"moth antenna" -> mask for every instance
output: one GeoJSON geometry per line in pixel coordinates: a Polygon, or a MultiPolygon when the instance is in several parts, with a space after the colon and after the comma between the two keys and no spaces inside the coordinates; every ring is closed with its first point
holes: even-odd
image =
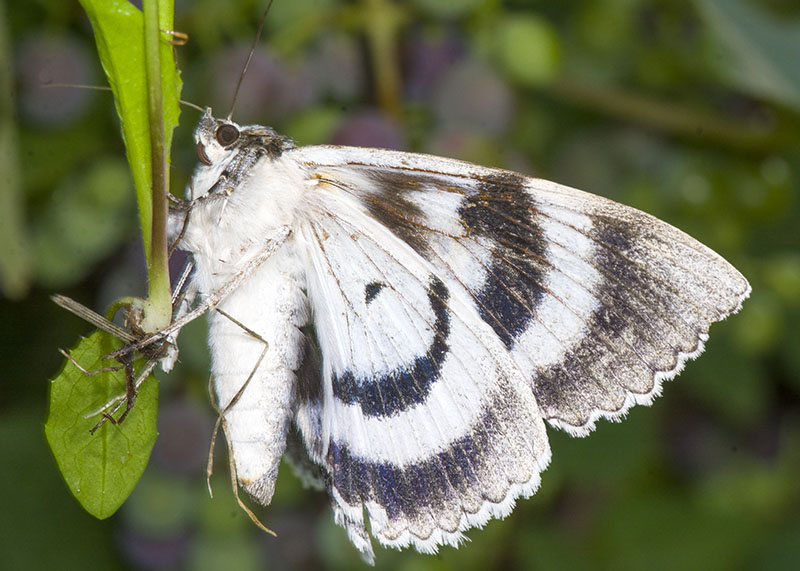
{"type": "Polygon", "coordinates": [[[200,106],[190,102],[183,100],[179,100],[180,104],[198,111],[198,112],[203,113],[205,112],[205,109],[200,106]]]}
{"type": "Polygon", "coordinates": [[[270,0],[262,16],[253,42],[247,58],[235,88],[233,99],[230,111],[226,119],[230,121],[236,105],[239,91],[257,45],[260,39],[267,15],[272,5],[274,0],[270,0]]]}
{"type": "MultiPolygon", "coordinates": [[[[39,86],[43,88],[70,88],[92,90],[109,92],[113,90],[108,86],[99,86],[83,84],[61,83],[43,83],[39,86]]],[[[180,104],[203,113],[205,109],[193,103],[181,99],[179,102],[180,104]]]]}
{"type": "Polygon", "coordinates": [[[67,88],[82,89],[100,91],[111,91],[111,87],[107,86],[99,86],[84,84],[63,83],[59,82],[55,82],[49,83],[44,82],[40,84],[40,88],[67,88]]]}

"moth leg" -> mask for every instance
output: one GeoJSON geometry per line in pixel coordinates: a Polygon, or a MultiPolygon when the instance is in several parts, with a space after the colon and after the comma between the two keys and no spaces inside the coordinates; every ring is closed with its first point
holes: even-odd
{"type": "Polygon", "coordinates": [[[123,422],[135,404],[137,394],[136,383],[134,376],[135,373],[132,359],[127,359],[123,365],[125,371],[126,387],[126,391],[125,395],[115,408],[110,412],[103,411],[101,420],[90,430],[90,434],[94,434],[105,422],[109,422],[114,425],[118,425],[123,422]],[[121,406],[124,401],[127,406],[119,418],[115,418],[111,415],[121,406]]]}
{"type": "MultiPolygon", "coordinates": [[[[207,462],[207,487],[210,495],[213,499],[213,491],[211,483],[211,478],[213,474],[213,468],[214,454],[217,436],[223,419],[223,414],[218,405],[213,389],[213,375],[210,375],[207,388],[211,404],[217,414],[217,418],[212,433],[207,462]]],[[[229,456],[232,456],[230,448],[230,444],[228,444],[228,450],[229,456]]]]}
{"type": "Polygon", "coordinates": [[[220,309],[216,309],[216,311],[231,321],[255,339],[262,342],[264,347],[255,365],[252,369],[248,377],[228,404],[222,409],[217,402],[210,383],[208,387],[213,407],[218,414],[217,420],[212,438],[211,450],[209,456],[208,475],[210,479],[214,444],[219,428],[225,423],[224,415],[239,399],[257,371],[267,353],[269,346],[268,342],[264,338],[254,331],[243,324],[232,316],[220,309]]]}
{"type": "MultiPolygon", "coordinates": [[[[180,229],[177,233],[177,235],[171,243],[168,250],[168,256],[171,257],[174,252],[179,246],[186,232],[189,222],[195,201],[194,199],[186,200],[178,198],[168,192],[167,197],[170,202],[168,223],[171,237],[174,228],[180,222],[180,229]],[[182,213],[184,218],[178,223],[178,220],[182,213]]],[[[190,196],[194,196],[193,183],[189,189],[190,196]]]]}
{"type": "MultiPolygon", "coordinates": [[[[188,304],[194,303],[193,302],[196,297],[197,293],[195,288],[186,286],[189,277],[194,267],[193,261],[189,260],[186,264],[172,294],[172,304],[173,308],[178,307],[185,299],[188,304]]],[[[180,308],[176,313],[178,319],[186,313],[180,308]]]]}
{"type": "Polygon", "coordinates": [[[213,376],[209,377],[208,390],[212,405],[217,414],[217,419],[214,427],[209,451],[207,469],[207,485],[211,496],[213,497],[213,491],[211,485],[211,478],[213,471],[213,461],[217,435],[221,427],[226,440],[227,445],[229,469],[231,476],[232,489],[237,502],[241,509],[248,515],[255,525],[267,533],[277,536],[275,532],[266,527],[258,518],[256,514],[244,503],[239,494],[239,482],[226,421],[225,414],[238,400],[257,371],[268,351],[270,345],[264,338],[232,316],[220,309],[215,310],[231,321],[252,337],[262,342],[264,347],[256,363],[248,377],[229,403],[223,409],[218,405],[212,386],[213,376]]]}
{"type": "Polygon", "coordinates": [[[223,216],[228,203],[228,197],[226,196],[223,200],[222,206],[220,209],[219,215],[217,221],[218,226],[221,222],[223,216]]]}
{"type": "Polygon", "coordinates": [[[222,421],[221,427],[226,439],[228,451],[228,460],[231,479],[232,490],[236,500],[241,509],[246,513],[253,523],[263,531],[275,537],[278,535],[272,530],[268,528],[260,521],[258,517],[244,502],[240,496],[238,478],[234,458],[227,427],[224,417],[220,412],[222,421]]]}
{"type": "Polygon", "coordinates": [[[95,376],[99,374],[110,372],[115,372],[125,368],[124,364],[97,369],[90,371],[85,368],[67,352],[63,349],[59,348],[58,351],[77,368],[84,374],[87,376],[95,376]]]}
{"type": "MultiPolygon", "coordinates": [[[[98,410],[87,415],[87,418],[100,414],[102,418],[89,432],[93,435],[104,423],[109,422],[114,425],[118,425],[122,423],[134,407],[136,399],[139,389],[144,381],[150,374],[153,370],[158,362],[157,358],[153,358],[148,361],[138,376],[136,376],[132,359],[126,359],[121,367],[125,369],[126,375],[126,390],[125,394],[114,398],[107,402],[98,410]],[[124,402],[126,408],[118,418],[114,418],[114,415],[122,406],[124,402]]],[[[115,368],[119,370],[120,366],[115,368]]]]}
{"type": "MultiPolygon", "coordinates": [[[[134,406],[140,386],[153,370],[158,363],[165,372],[170,371],[177,358],[177,350],[176,339],[179,329],[164,338],[158,345],[150,345],[143,348],[147,361],[141,372],[136,376],[134,367],[133,350],[129,346],[127,351],[118,356],[108,355],[103,358],[115,358],[121,362],[121,366],[105,368],[110,371],[124,368],[126,372],[126,390],[125,395],[112,399],[91,415],[101,414],[103,418],[89,431],[93,433],[106,422],[118,425],[123,422],[134,406]],[[125,408],[120,417],[114,419],[114,415],[120,408],[125,402],[125,408]]],[[[194,298],[195,292],[186,286],[193,264],[188,261],[172,294],[172,308],[175,316],[183,316],[186,312],[186,307],[194,298]]]]}
{"type": "Polygon", "coordinates": [[[65,296],[56,294],[51,297],[52,301],[63,308],[98,328],[126,342],[134,342],[138,339],[133,333],[111,321],[80,303],[65,296]]]}
{"type": "MultiPolygon", "coordinates": [[[[291,232],[287,226],[279,230],[275,238],[271,239],[259,255],[255,257],[231,280],[210,295],[193,310],[184,312],[166,328],[143,339],[131,343],[103,357],[103,359],[111,359],[124,360],[135,351],[139,351],[165,339],[169,340],[187,324],[219,304],[270,257],[285,241],[291,232]]],[[[134,388],[126,390],[126,395],[113,399],[107,403],[97,412],[92,414],[103,414],[103,419],[92,429],[93,433],[103,424],[112,420],[114,413],[119,410],[123,402],[127,402],[126,410],[120,419],[115,419],[114,425],[126,417],[132,407],[131,401],[135,401],[135,393],[144,380],[155,367],[161,350],[159,354],[150,359],[144,369],[135,382],[129,384],[134,388]]],[[[221,414],[236,402],[254,374],[263,359],[267,349],[266,341],[251,330],[225,313],[226,318],[231,319],[248,333],[265,343],[265,348],[253,370],[238,393],[221,414]]]]}
{"type": "Polygon", "coordinates": [[[89,431],[91,435],[106,422],[110,422],[115,425],[121,424],[125,418],[133,407],[135,402],[137,392],[137,388],[134,376],[133,364],[131,360],[126,358],[124,362],[120,365],[104,367],[90,371],[85,368],[79,363],[68,353],[62,349],[58,349],[60,353],[85,375],[90,376],[94,376],[105,373],[115,372],[124,369],[126,380],[126,394],[120,397],[116,397],[102,406],[99,411],[91,413],[89,417],[100,414],[104,417],[89,431]],[[126,409],[120,417],[116,419],[111,415],[119,409],[123,401],[127,403],[126,409]],[[115,407],[110,412],[106,412],[110,407],[115,407]]]}
{"type": "MultiPolygon", "coordinates": [[[[133,355],[135,349],[129,345],[108,355],[103,356],[102,359],[116,359],[120,364],[90,371],[85,368],[65,350],[59,349],[60,353],[85,375],[91,376],[125,370],[126,387],[125,394],[111,399],[95,411],[88,414],[86,419],[99,414],[103,417],[89,432],[93,435],[106,421],[118,426],[124,421],[134,406],[140,386],[160,361],[165,371],[169,370],[177,357],[175,341],[179,328],[172,333],[164,338],[160,345],[148,345],[144,347],[148,359],[140,374],[136,377],[133,355]],[[113,416],[121,407],[125,402],[125,409],[117,419],[113,416]]],[[[63,296],[56,295],[51,298],[60,306],[85,319],[99,328],[125,341],[131,342],[137,340],[137,334],[121,327],[79,303],[63,296]]],[[[172,294],[172,306],[179,308],[175,315],[181,316],[185,314],[185,296],[194,299],[195,291],[186,292],[185,287],[194,264],[188,262],[176,287],[172,294]]]]}
{"type": "Polygon", "coordinates": [[[189,35],[183,32],[175,31],[174,30],[162,29],[161,32],[172,37],[172,39],[167,42],[173,46],[183,46],[187,44],[189,37],[189,35]]]}
{"type": "Polygon", "coordinates": [[[159,341],[182,329],[185,325],[219,305],[226,297],[234,291],[283,245],[291,233],[291,229],[286,225],[277,232],[275,237],[269,240],[267,246],[256,256],[248,262],[242,270],[220,288],[212,293],[196,307],[179,318],[174,320],[169,326],[143,339],[130,344],[106,356],[106,358],[116,358],[130,351],[136,351],[159,341]]]}

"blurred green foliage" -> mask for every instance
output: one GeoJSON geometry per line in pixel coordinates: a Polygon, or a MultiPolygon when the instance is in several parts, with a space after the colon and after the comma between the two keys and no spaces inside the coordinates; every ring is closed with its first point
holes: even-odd
{"type": "MultiPolygon", "coordinates": [[[[578,0],[568,3],[527,0],[351,0],[276,0],[237,106],[237,121],[267,123],[305,143],[397,145],[509,168],[589,190],[645,210],[680,227],[725,256],[752,281],[753,294],[739,314],[713,327],[706,353],[671,384],[651,408],[636,407],[621,424],[604,423],[586,440],[551,431],[553,458],[536,496],[520,502],[510,517],[469,533],[470,544],[433,556],[378,550],[378,569],[558,569],[795,568],[800,558],[800,117],[798,113],[800,8],[794,0],[700,0],[678,3],[665,0],[578,0]],[[399,76],[400,112],[395,114],[375,83],[399,76]]],[[[222,449],[213,479],[215,498],[209,500],[203,479],[213,419],[206,392],[208,366],[202,322],[181,332],[181,365],[161,382],[159,435],[146,475],[119,514],[101,523],[82,511],[64,487],[43,436],[48,380],[62,364],[56,348],[70,346],[90,328],[53,305],[46,296],[56,290],[101,311],[113,299],[146,291],[133,192],[111,97],[86,90],[41,88],[43,82],[99,83],[101,76],[90,28],[77,2],[11,2],[5,4],[3,60],[14,64],[12,88],[3,90],[3,135],[16,154],[2,154],[3,203],[25,206],[2,211],[3,231],[31,257],[27,264],[4,262],[20,251],[4,247],[1,285],[18,298],[1,300],[0,387],[0,523],[3,564],[15,569],[155,568],[228,569],[351,569],[362,563],[334,522],[323,493],[303,490],[289,469],[282,470],[273,504],[261,514],[278,539],[258,531],[232,500],[222,449]]],[[[265,2],[179,1],[175,28],[190,35],[189,44],[175,48],[185,87],[183,97],[224,114],[265,2]]],[[[185,186],[196,158],[191,138],[193,112],[184,110],[173,148],[173,190],[185,186]]]]}

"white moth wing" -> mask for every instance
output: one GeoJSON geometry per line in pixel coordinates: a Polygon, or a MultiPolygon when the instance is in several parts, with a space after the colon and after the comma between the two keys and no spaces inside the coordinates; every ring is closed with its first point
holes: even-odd
{"type": "Polygon", "coordinates": [[[366,506],[374,536],[393,547],[411,544],[426,552],[460,541],[463,530],[509,512],[516,497],[532,494],[550,455],[540,418],[580,436],[589,433],[598,417],[618,419],[635,403],[649,403],[664,381],[677,374],[686,359],[700,354],[710,324],[737,310],[750,289],[743,277],[717,254],[667,224],[634,209],[554,183],[436,157],[388,151],[340,147],[302,147],[291,154],[306,167],[312,189],[306,196],[308,213],[300,229],[308,258],[308,291],[323,360],[323,392],[299,407],[298,419],[314,459],[327,469],[338,518],[361,551],[371,552],[361,510],[366,506]],[[471,464],[507,467],[464,478],[463,469],[471,464]],[[487,428],[486,412],[493,414],[501,430],[487,428]],[[446,339],[440,336],[444,314],[448,325],[446,339]]]}
{"type": "Polygon", "coordinates": [[[547,421],[577,435],[589,434],[597,418],[619,419],[635,403],[649,403],[660,391],[661,383],[677,375],[687,359],[700,355],[711,324],[738,310],[751,289],[745,278],[719,255],[676,228],[641,211],[563,185],[439,157],[373,149],[322,146],[300,148],[299,153],[315,176],[361,200],[369,213],[426,259],[445,283],[460,283],[469,291],[482,319],[494,330],[526,376],[547,421]]]}
{"type": "Polygon", "coordinates": [[[311,213],[298,229],[298,241],[306,243],[308,294],[322,356],[322,392],[308,402],[298,402],[298,424],[306,437],[313,458],[327,469],[338,522],[343,523],[360,550],[370,553],[363,512],[366,507],[372,533],[384,544],[401,547],[411,544],[423,552],[434,552],[439,544],[459,544],[464,530],[510,512],[516,498],[533,494],[550,456],[543,422],[524,375],[488,324],[480,318],[469,291],[457,281],[444,282],[436,268],[370,213],[362,200],[340,187],[319,179],[308,199],[311,213]]]}

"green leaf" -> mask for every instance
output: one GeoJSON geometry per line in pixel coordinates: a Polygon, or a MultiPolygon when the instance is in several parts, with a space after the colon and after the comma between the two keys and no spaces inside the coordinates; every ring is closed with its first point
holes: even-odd
{"type": "Polygon", "coordinates": [[[734,85],[754,96],[776,101],[800,111],[800,21],[780,21],[755,3],[738,0],[697,0],[700,11],[723,49],[720,60],[723,72],[734,85]]]}
{"type": "MultiPolygon", "coordinates": [[[[89,433],[101,418],[97,413],[110,399],[125,394],[125,370],[88,375],[71,362],[67,362],[63,370],[51,383],[49,413],[45,428],[46,437],[67,485],[75,497],[88,512],[100,519],[107,518],[115,512],[130,494],[144,471],[157,435],[156,424],[158,382],[151,374],[141,386],[134,407],[123,422],[117,425],[106,422],[93,434],[89,433]]],[[[102,360],[102,356],[119,348],[122,342],[102,331],[97,331],[82,340],[69,355],[90,373],[117,363],[102,360]]]]}
{"type": "MultiPolygon", "coordinates": [[[[80,0],[92,24],[101,62],[114,94],[117,110],[122,123],[122,131],[128,159],[135,183],[145,251],[149,265],[152,224],[152,166],[150,144],[150,123],[148,115],[147,88],[145,72],[143,14],[127,0],[80,0]]],[[[172,52],[173,48],[164,36],[160,46],[161,74],[166,152],[168,165],[173,129],[178,124],[179,108],[178,103],[182,85],[172,52]]],[[[173,2],[163,0],[159,5],[159,27],[163,30],[173,30],[173,2]]]]}

